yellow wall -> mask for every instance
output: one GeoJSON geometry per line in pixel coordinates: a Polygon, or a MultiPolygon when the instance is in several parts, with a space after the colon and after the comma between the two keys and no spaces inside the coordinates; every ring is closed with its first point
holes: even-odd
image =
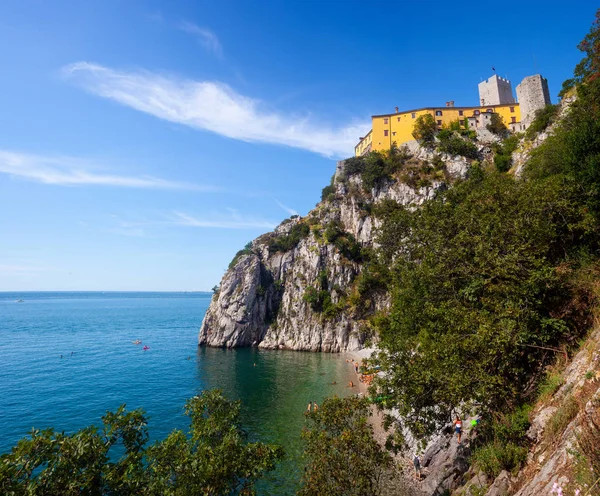
{"type": "Polygon", "coordinates": [[[372,150],[389,150],[392,144],[400,145],[414,139],[412,133],[415,120],[420,116],[426,114],[431,114],[441,127],[448,126],[452,121],[463,120],[474,115],[476,111],[483,113],[489,109],[502,116],[504,122],[508,127],[514,116],[516,123],[521,121],[519,105],[515,104],[480,107],[450,107],[428,108],[394,114],[376,116],[372,116],[372,130],[355,148],[355,154],[360,155],[364,153],[370,143],[372,150]],[[443,115],[435,115],[439,111],[443,115]]]}
{"type": "Polygon", "coordinates": [[[368,131],[370,132],[355,146],[355,156],[359,156],[371,151],[372,137],[372,131],[368,131]]]}

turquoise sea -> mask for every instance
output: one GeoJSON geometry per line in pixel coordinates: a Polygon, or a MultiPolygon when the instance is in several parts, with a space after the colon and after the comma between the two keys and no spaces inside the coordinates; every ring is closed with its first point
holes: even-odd
{"type": "Polygon", "coordinates": [[[100,424],[100,416],[126,402],[128,409],[143,408],[149,417],[151,439],[161,439],[174,428],[187,429],[187,419],[183,414],[184,400],[208,388],[221,388],[229,398],[242,400],[243,424],[251,439],[279,443],[286,448],[287,458],[260,488],[260,494],[286,495],[295,493],[302,470],[300,434],[305,421],[303,414],[308,401],[320,401],[331,394],[346,395],[350,366],[338,355],[250,349],[227,350],[197,347],[198,330],[211,297],[209,293],[22,292],[0,294],[0,453],[5,453],[33,428],[50,428],[71,432],[93,423],[100,424]],[[143,345],[132,344],[139,338],[143,345]],[[142,345],[150,346],[143,352],[142,345]]]}

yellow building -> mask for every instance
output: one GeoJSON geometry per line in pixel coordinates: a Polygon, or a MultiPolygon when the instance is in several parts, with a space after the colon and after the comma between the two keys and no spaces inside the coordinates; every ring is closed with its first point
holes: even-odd
{"type": "Polygon", "coordinates": [[[415,120],[422,115],[429,114],[433,116],[440,129],[457,120],[464,124],[466,119],[470,127],[480,127],[484,127],[484,119],[479,117],[482,113],[498,113],[502,118],[504,123],[513,131],[521,130],[520,124],[521,118],[519,104],[515,103],[472,107],[454,107],[452,102],[448,102],[446,107],[429,107],[389,114],[372,116],[372,130],[355,145],[355,155],[359,156],[372,151],[389,150],[393,144],[399,146],[414,139],[412,133],[415,120]]]}

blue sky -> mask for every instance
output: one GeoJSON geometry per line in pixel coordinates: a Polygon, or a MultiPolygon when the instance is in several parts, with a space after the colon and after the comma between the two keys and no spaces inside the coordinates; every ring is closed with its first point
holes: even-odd
{"type": "Polygon", "coordinates": [[[491,66],[516,85],[524,77],[538,72],[548,78],[553,99],[581,56],[575,47],[589,29],[597,6],[591,1],[574,1],[565,14],[563,1],[507,3],[505,9],[484,2],[250,1],[52,1],[6,0],[0,4],[0,198],[0,290],[206,290],[218,283],[231,258],[243,245],[293,213],[306,214],[319,200],[320,192],[334,172],[335,160],[351,154],[358,137],[370,128],[370,115],[455,101],[457,106],[477,104],[477,83],[491,75],[491,66]]]}

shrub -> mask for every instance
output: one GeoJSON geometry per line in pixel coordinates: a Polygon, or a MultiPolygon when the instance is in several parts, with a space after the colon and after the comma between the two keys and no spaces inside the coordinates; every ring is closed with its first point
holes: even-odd
{"type": "Polygon", "coordinates": [[[554,122],[558,114],[559,106],[550,104],[536,111],[534,120],[526,130],[525,135],[527,139],[533,139],[538,134],[543,131],[554,122]]]}
{"type": "Polygon", "coordinates": [[[333,185],[329,185],[325,187],[324,187],[321,194],[321,201],[325,201],[329,200],[334,197],[333,196],[335,192],[335,188],[333,185]]]}
{"type": "Polygon", "coordinates": [[[564,382],[564,381],[560,373],[548,373],[539,385],[538,388],[538,397],[539,401],[545,402],[550,399],[559,388],[564,382]]]}
{"type": "Polygon", "coordinates": [[[578,414],[580,407],[576,399],[571,395],[556,411],[548,423],[546,430],[549,440],[552,441],[556,439],[560,436],[571,421],[578,414]]]}
{"type": "Polygon", "coordinates": [[[503,470],[515,472],[526,462],[528,450],[524,447],[518,445],[512,442],[505,443],[496,441],[492,441],[476,449],[473,455],[473,462],[477,468],[481,470],[487,475],[491,477],[496,477],[503,470]]]}
{"type": "Polygon", "coordinates": [[[385,475],[395,475],[392,458],[389,453],[380,446],[373,436],[373,429],[368,421],[370,414],[369,403],[363,398],[354,396],[346,398],[327,398],[317,411],[308,415],[308,426],[301,435],[305,441],[305,457],[308,461],[303,477],[303,486],[297,495],[302,496],[333,495],[359,496],[370,495],[374,496],[382,494],[382,482],[385,475]]]}
{"type": "Polygon", "coordinates": [[[476,159],[478,155],[477,147],[472,141],[464,139],[454,132],[447,130],[442,130],[438,136],[439,141],[437,146],[438,151],[452,155],[456,155],[463,156],[467,158],[476,159]]]}
{"type": "Polygon", "coordinates": [[[496,113],[492,113],[490,123],[486,125],[486,129],[494,134],[498,135],[503,136],[507,134],[508,130],[503,120],[502,116],[496,113]]]}
{"type": "Polygon", "coordinates": [[[296,247],[301,240],[309,236],[310,232],[309,226],[303,222],[297,222],[290,230],[287,234],[276,235],[270,238],[267,243],[271,253],[276,252],[284,252],[289,251],[296,247]]]}
{"type": "Polygon", "coordinates": [[[237,263],[242,256],[247,255],[253,253],[252,248],[252,242],[248,242],[244,247],[243,249],[238,251],[230,263],[228,267],[228,269],[232,269],[237,263]]]}
{"type": "Polygon", "coordinates": [[[437,125],[434,117],[430,114],[420,115],[416,120],[413,127],[412,136],[423,146],[431,146],[434,142],[437,131],[437,125]]]}
{"type": "Polygon", "coordinates": [[[361,248],[360,246],[351,233],[344,231],[341,223],[337,221],[332,221],[325,227],[323,235],[326,242],[334,245],[347,260],[360,261],[361,257],[361,248]]]}
{"type": "Polygon", "coordinates": [[[495,152],[494,159],[494,165],[499,172],[507,172],[512,165],[512,153],[518,148],[519,139],[517,136],[513,135],[508,137],[500,144],[496,144],[493,148],[495,152]]]}

